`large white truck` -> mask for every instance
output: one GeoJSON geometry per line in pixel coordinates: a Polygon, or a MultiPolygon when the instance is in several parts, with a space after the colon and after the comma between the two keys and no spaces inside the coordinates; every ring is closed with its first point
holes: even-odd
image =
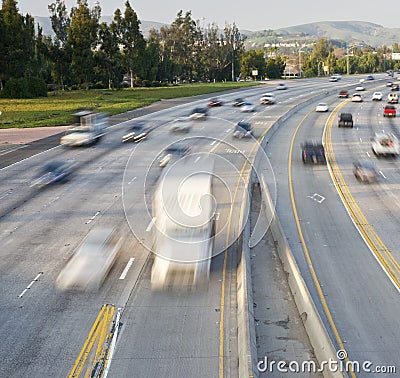
{"type": "Polygon", "coordinates": [[[105,131],[108,126],[108,117],[106,113],[98,113],[86,110],[74,114],[75,120],[75,125],[67,131],[60,139],[60,144],[66,146],[79,146],[90,145],[98,142],[105,133],[105,131]]]}
{"type": "Polygon", "coordinates": [[[162,175],[153,197],[153,222],[154,242],[153,246],[154,258],[151,275],[152,289],[159,290],[170,288],[187,288],[198,287],[208,281],[213,250],[214,228],[214,218],[216,203],[212,193],[212,175],[213,163],[207,159],[189,155],[178,161],[162,175]]]}

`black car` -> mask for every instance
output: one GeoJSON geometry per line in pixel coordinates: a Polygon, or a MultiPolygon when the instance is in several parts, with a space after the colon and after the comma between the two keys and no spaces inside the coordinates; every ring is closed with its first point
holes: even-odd
{"type": "Polygon", "coordinates": [[[302,144],[301,143],[302,155],[302,160],[304,164],[309,163],[318,164],[322,164],[326,163],[326,160],[324,148],[322,144],[320,143],[310,142],[306,142],[302,144]]]}
{"type": "Polygon", "coordinates": [[[348,127],[353,128],[353,118],[351,113],[340,113],[338,117],[338,127],[348,127]]]}
{"type": "Polygon", "coordinates": [[[143,121],[138,121],[133,124],[130,129],[130,132],[122,136],[122,142],[138,142],[146,138],[148,134],[150,131],[150,127],[143,121]]]}
{"type": "Polygon", "coordinates": [[[172,159],[179,159],[188,154],[191,152],[191,147],[188,145],[184,143],[176,143],[166,148],[162,153],[159,158],[159,166],[162,168],[166,166],[172,159]]]}
{"type": "Polygon", "coordinates": [[[233,132],[233,136],[237,138],[250,137],[252,133],[252,130],[251,123],[247,121],[243,120],[241,120],[236,124],[233,132]]]}
{"type": "Polygon", "coordinates": [[[233,106],[235,107],[239,107],[243,105],[246,101],[242,98],[236,98],[233,102],[233,106]]]}
{"type": "Polygon", "coordinates": [[[35,177],[34,177],[30,186],[39,189],[48,185],[53,184],[59,182],[66,181],[72,173],[74,169],[74,165],[72,163],[59,161],[53,161],[47,163],[43,166],[35,177]]]}
{"type": "Polygon", "coordinates": [[[207,105],[210,107],[216,107],[221,106],[223,105],[223,101],[217,98],[213,98],[211,99],[210,99],[207,105]]]}

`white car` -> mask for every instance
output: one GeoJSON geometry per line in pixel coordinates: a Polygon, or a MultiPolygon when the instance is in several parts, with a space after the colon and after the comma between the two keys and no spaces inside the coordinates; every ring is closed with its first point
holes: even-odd
{"type": "Polygon", "coordinates": [[[255,108],[253,104],[249,102],[245,102],[240,108],[240,111],[243,112],[254,112],[255,110],[255,108]]]}
{"type": "Polygon", "coordinates": [[[329,79],[330,82],[337,82],[339,79],[335,76],[331,76],[329,79]]]}
{"type": "Polygon", "coordinates": [[[339,80],[343,77],[339,74],[336,73],[331,76],[332,77],[333,77],[337,79],[338,80],[339,80]]]}
{"type": "Polygon", "coordinates": [[[381,101],[383,97],[383,93],[381,92],[374,92],[372,98],[373,101],[381,101]]]}
{"type": "Polygon", "coordinates": [[[356,93],[352,95],[351,101],[354,102],[363,102],[363,96],[361,94],[357,93],[356,93]]]}
{"type": "Polygon", "coordinates": [[[193,125],[193,122],[191,118],[189,117],[180,117],[171,123],[170,127],[170,131],[173,132],[189,132],[193,125]]]}
{"type": "Polygon", "coordinates": [[[395,156],[399,155],[400,151],[400,145],[398,140],[393,134],[389,133],[376,133],[374,138],[371,139],[372,145],[372,152],[377,156],[385,155],[384,156],[390,155],[391,156],[395,156]]]}
{"type": "Polygon", "coordinates": [[[276,100],[273,94],[271,93],[267,93],[263,95],[262,96],[259,101],[261,105],[265,105],[274,104],[276,103],[276,100]]]}
{"type": "Polygon", "coordinates": [[[357,91],[365,91],[365,87],[361,85],[359,86],[358,86],[354,89],[357,91]]]}
{"type": "Polygon", "coordinates": [[[286,84],[282,83],[281,83],[275,88],[278,90],[286,90],[287,88],[286,84]]]}
{"type": "Polygon", "coordinates": [[[318,105],[316,107],[315,111],[318,112],[327,112],[329,109],[329,105],[326,103],[318,103],[318,105]]]}
{"type": "Polygon", "coordinates": [[[359,83],[364,83],[365,81],[365,79],[363,78],[359,80],[359,83]]]}
{"type": "Polygon", "coordinates": [[[56,281],[56,287],[60,290],[76,289],[83,290],[98,290],[114,264],[122,244],[122,239],[114,228],[104,227],[92,229],[88,234],[79,248],[74,254],[60,273],[56,281]]]}

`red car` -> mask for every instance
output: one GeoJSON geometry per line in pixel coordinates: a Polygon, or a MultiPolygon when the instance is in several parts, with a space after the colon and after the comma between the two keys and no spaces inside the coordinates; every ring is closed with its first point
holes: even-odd
{"type": "Polygon", "coordinates": [[[385,117],[396,117],[396,108],[392,105],[386,105],[384,106],[383,115],[385,117]]]}

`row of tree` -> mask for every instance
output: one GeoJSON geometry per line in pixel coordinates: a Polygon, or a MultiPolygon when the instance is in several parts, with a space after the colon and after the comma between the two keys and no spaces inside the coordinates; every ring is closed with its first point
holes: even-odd
{"type": "MultiPolygon", "coordinates": [[[[68,12],[64,1],[58,0],[48,6],[54,36],[45,36],[30,14],[24,16],[19,13],[16,0],[3,0],[0,12],[0,89],[11,79],[41,79],[48,84],[55,84],[60,88],[88,88],[92,87],[115,88],[126,82],[130,86],[174,82],[213,81],[233,80],[250,77],[257,69],[258,77],[280,78],[284,72],[286,56],[279,56],[279,50],[272,55],[265,49],[245,51],[245,36],[241,34],[235,24],[227,25],[221,31],[215,23],[202,28],[199,21],[193,20],[190,10],[184,14],[181,10],[172,24],[150,32],[146,39],[143,35],[137,14],[127,0],[123,13],[119,8],[114,13],[113,20],[108,24],[100,21],[101,9],[98,3],[90,10],[87,0],[77,0],[77,5],[68,12]]],[[[354,49],[351,59],[337,58],[332,45],[325,39],[319,39],[312,50],[304,53],[302,69],[304,76],[316,76],[320,71],[320,64],[328,65],[331,72],[350,73],[373,72],[391,68],[392,62],[386,61],[384,48],[379,52],[354,49]]]]}

